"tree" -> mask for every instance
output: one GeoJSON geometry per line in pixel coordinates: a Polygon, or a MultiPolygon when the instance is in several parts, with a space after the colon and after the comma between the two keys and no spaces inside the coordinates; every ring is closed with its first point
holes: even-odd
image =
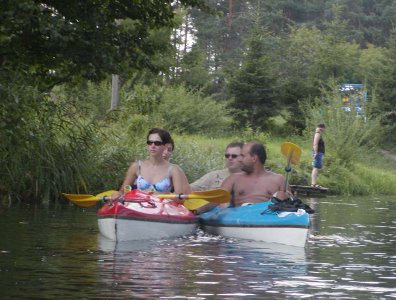
{"type": "MultiPolygon", "coordinates": [[[[384,72],[378,83],[377,95],[378,95],[380,100],[379,105],[380,110],[388,112],[388,118],[387,122],[391,123],[393,126],[393,130],[395,130],[395,124],[394,122],[396,114],[396,55],[396,30],[393,30],[391,38],[389,39],[388,48],[386,52],[386,59],[387,63],[384,69],[384,72]]],[[[392,135],[393,142],[395,139],[395,134],[394,131],[392,135]]]]}
{"type": "Polygon", "coordinates": [[[249,40],[246,52],[246,57],[240,69],[236,71],[236,75],[230,78],[229,91],[234,97],[234,107],[244,113],[239,119],[243,125],[251,124],[254,128],[265,128],[269,123],[269,118],[279,113],[279,102],[277,102],[278,86],[278,82],[279,74],[277,60],[272,53],[276,53],[276,44],[270,34],[261,32],[258,28],[252,35],[249,40]]]}
{"type": "Polygon", "coordinates": [[[186,53],[181,63],[181,72],[179,80],[180,82],[185,84],[188,89],[193,90],[200,90],[206,85],[210,83],[210,77],[207,71],[204,66],[205,66],[205,57],[203,51],[196,46],[193,46],[190,52],[186,53]]]}
{"type": "MultiPolygon", "coordinates": [[[[21,0],[2,0],[0,15],[0,64],[5,71],[20,68],[34,76],[42,78],[47,86],[80,78],[92,80],[99,80],[112,73],[120,73],[123,68],[154,68],[149,58],[161,48],[149,39],[150,31],[161,27],[169,27],[173,26],[174,10],[173,1],[169,0],[158,1],[104,0],[70,1],[45,0],[41,1],[21,0]]],[[[178,0],[179,5],[191,5],[197,7],[204,7],[202,0],[178,0]]]]}

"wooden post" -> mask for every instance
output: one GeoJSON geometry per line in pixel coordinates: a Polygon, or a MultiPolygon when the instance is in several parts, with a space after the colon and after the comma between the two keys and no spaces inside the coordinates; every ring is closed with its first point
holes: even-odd
{"type": "Polygon", "coordinates": [[[117,109],[119,102],[119,75],[117,74],[112,74],[112,87],[111,104],[110,111],[117,109]]]}

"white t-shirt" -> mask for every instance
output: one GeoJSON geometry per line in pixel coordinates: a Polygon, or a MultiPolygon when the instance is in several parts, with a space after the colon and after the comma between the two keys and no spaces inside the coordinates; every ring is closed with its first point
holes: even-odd
{"type": "Polygon", "coordinates": [[[207,190],[219,188],[225,179],[231,174],[227,168],[226,169],[213,171],[206,174],[194,182],[190,184],[191,187],[193,191],[207,190]]]}

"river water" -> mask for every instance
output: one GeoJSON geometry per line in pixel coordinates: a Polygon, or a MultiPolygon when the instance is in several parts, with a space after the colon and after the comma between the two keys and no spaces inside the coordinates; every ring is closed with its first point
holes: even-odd
{"type": "Polygon", "coordinates": [[[95,207],[86,209],[67,205],[54,208],[38,207],[13,207],[0,209],[0,299],[212,299],[396,299],[396,199],[376,198],[351,198],[327,197],[305,199],[306,203],[317,210],[311,215],[312,225],[307,246],[303,248],[228,239],[207,235],[198,229],[196,235],[169,240],[112,243],[98,233],[95,207]]]}

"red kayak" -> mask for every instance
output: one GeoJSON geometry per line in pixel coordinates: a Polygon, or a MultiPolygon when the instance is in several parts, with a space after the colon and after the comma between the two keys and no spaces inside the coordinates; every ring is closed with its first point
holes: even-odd
{"type": "Polygon", "coordinates": [[[197,226],[198,218],[181,204],[175,201],[168,199],[161,199],[153,195],[148,194],[139,190],[132,190],[119,199],[107,203],[100,208],[98,212],[98,222],[100,233],[104,236],[112,240],[120,241],[135,240],[142,240],[179,237],[193,233],[197,226]]]}

